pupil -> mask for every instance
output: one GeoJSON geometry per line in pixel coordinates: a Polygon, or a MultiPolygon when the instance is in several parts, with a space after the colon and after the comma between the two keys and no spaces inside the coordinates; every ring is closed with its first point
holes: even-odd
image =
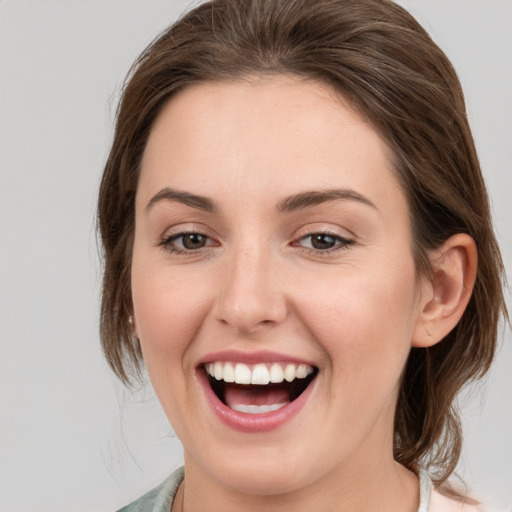
{"type": "Polygon", "coordinates": [[[190,233],[183,237],[183,246],[187,249],[196,249],[204,247],[206,241],[204,236],[200,234],[196,233],[190,233]]]}
{"type": "Polygon", "coordinates": [[[333,237],[329,235],[322,234],[312,235],[312,244],[314,248],[319,249],[327,249],[331,248],[335,245],[335,241],[333,237]]]}

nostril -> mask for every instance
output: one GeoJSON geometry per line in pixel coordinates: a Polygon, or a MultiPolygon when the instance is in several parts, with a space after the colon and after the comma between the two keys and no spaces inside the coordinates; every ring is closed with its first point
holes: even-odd
{"type": "Polygon", "coordinates": [[[287,304],[278,305],[274,304],[259,305],[261,307],[243,307],[240,304],[230,308],[225,304],[217,310],[217,317],[222,325],[231,327],[236,331],[242,333],[251,333],[257,331],[263,327],[268,328],[284,321],[287,316],[287,304]]]}

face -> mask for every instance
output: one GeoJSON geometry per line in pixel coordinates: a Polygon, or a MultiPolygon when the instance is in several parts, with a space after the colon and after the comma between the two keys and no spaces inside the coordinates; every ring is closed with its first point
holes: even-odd
{"type": "Polygon", "coordinates": [[[136,223],[132,268],[132,287],[135,325],[150,378],[165,411],[184,447],[187,474],[242,492],[269,494],[293,491],[368,469],[379,460],[392,462],[393,420],[399,383],[419,314],[420,292],[411,249],[411,237],[406,200],[392,172],[387,147],[374,129],[356,112],[326,86],[283,76],[240,82],[206,83],[183,90],[164,107],[152,129],[143,159],[136,201],[136,223]]]}

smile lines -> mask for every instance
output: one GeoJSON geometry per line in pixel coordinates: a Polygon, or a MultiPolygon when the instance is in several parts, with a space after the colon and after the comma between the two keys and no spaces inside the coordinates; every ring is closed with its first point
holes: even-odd
{"type": "Polygon", "coordinates": [[[227,383],[232,383],[250,385],[265,385],[272,383],[292,382],[296,379],[305,379],[314,372],[314,368],[306,364],[296,364],[290,363],[282,364],[278,363],[268,364],[263,363],[252,365],[248,365],[243,363],[221,362],[216,362],[206,363],[205,367],[207,374],[218,381],[223,381],[227,383]]]}

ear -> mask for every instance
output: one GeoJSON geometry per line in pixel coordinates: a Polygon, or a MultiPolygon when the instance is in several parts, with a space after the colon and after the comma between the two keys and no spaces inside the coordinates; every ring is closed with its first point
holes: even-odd
{"type": "Polygon", "coordinates": [[[434,345],[439,342],[455,327],[462,316],[471,296],[476,277],[477,267],[477,251],[475,241],[467,234],[456,234],[448,239],[441,247],[430,254],[430,259],[433,270],[432,276],[424,279],[421,289],[421,295],[418,316],[412,339],[412,346],[425,348],[434,345]]]}
{"type": "Polygon", "coordinates": [[[134,337],[138,339],[139,337],[138,335],[137,324],[133,310],[132,311],[128,320],[130,327],[134,336],[134,337]]]}

